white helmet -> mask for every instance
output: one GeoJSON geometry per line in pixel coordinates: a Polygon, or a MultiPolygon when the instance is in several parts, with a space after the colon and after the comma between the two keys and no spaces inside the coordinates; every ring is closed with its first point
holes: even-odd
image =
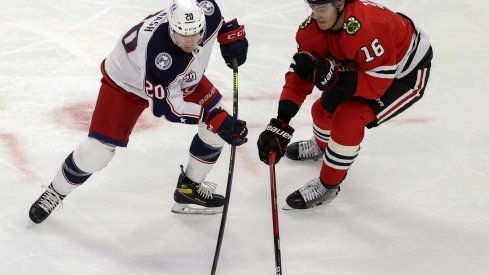
{"type": "Polygon", "coordinates": [[[196,0],[173,0],[170,7],[168,17],[169,26],[171,35],[173,31],[183,35],[192,35],[200,33],[203,35],[205,31],[205,15],[203,9],[199,5],[196,0]]]}

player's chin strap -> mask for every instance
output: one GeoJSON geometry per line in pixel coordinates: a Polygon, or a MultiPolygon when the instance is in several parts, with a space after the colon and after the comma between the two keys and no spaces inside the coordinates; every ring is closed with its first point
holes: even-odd
{"type": "MultiPolygon", "coordinates": [[[[174,44],[180,48],[181,48],[181,46],[176,40],[174,33],[175,33],[173,29],[172,29],[170,25],[168,27],[168,31],[171,39],[174,44]]],[[[206,26],[204,26],[204,27],[200,32],[200,38],[196,45],[203,45],[204,37],[205,39],[206,30],[206,26]]]]}
{"type": "Polygon", "coordinates": [[[335,2],[337,13],[337,19],[334,24],[333,26],[337,26],[336,25],[340,19],[343,14],[344,14],[346,6],[346,3],[345,3],[342,11],[340,11],[339,1],[337,1],[335,2]]]}

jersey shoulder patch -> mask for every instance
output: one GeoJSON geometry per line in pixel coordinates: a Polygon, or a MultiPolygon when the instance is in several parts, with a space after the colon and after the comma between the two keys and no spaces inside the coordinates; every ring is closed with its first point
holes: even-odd
{"type": "Polygon", "coordinates": [[[309,26],[312,22],[313,21],[311,16],[309,16],[299,25],[299,29],[302,29],[300,30],[304,29],[309,26]]]}
{"type": "Polygon", "coordinates": [[[211,0],[202,0],[204,1],[199,1],[199,4],[202,8],[204,12],[206,20],[206,32],[204,40],[205,41],[217,31],[220,27],[220,26],[222,19],[222,15],[220,10],[219,7],[215,1],[211,0]]]}
{"type": "Polygon", "coordinates": [[[199,6],[203,9],[205,15],[207,16],[211,16],[216,10],[217,6],[216,6],[214,1],[210,2],[212,1],[204,0],[200,0],[202,1],[198,1],[199,6]]]}

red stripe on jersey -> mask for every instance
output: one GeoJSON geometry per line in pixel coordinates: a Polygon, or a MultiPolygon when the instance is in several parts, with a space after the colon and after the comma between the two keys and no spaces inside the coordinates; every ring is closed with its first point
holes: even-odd
{"type": "Polygon", "coordinates": [[[405,97],[390,108],[385,111],[384,111],[382,115],[378,117],[378,122],[380,123],[383,119],[387,118],[388,115],[395,111],[399,109],[410,101],[416,96],[418,96],[420,91],[421,91],[424,86],[425,82],[425,77],[426,69],[424,69],[419,72],[420,76],[418,76],[418,83],[415,88],[407,92],[405,97]]]}

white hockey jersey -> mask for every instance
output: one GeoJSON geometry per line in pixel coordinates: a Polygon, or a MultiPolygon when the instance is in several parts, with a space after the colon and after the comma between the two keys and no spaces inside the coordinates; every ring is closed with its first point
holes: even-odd
{"type": "MultiPolygon", "coordinates": [[[[208,64],[213,46],[223,21],[220,9],[214,0],[202,0],[198,3],[204,9],[206,21],[206,32],[202,43],[191,53],[186,53],[173,43],[168,28],[167,11],[165,10],[149,16],[122,36],[116,46],[106,59],[104,67],[106,73],[112,81],[125,90],[149,101],[153,114],[158,117],[165,116],[165,118],[173,122],[180,122],[190,124],[196,124],[200,122],[204,110],[202,106],[196,103],[184,101],[184,97],[189,95],[202,78],[208,64]]],[[[220,94],[212,100],[216,102],[222,98],[220,94]]]]}

